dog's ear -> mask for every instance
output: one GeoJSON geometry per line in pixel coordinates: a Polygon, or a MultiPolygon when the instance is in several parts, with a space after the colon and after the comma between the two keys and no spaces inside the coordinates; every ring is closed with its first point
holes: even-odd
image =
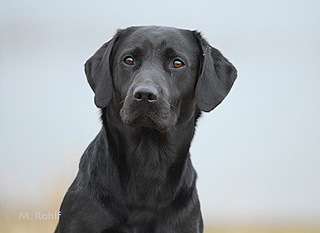
{"type": "Polygon", "coordinates": [[[112,99],[113,93],[113,86],[111,70],[110,70],[112,63],[111,58],[111,52],[114,45],[115,38],[113,38],[96,51],[96,53],[90,58],[89,58],[85,64],[85,71],[87,78],[90,85],[95,94],[94,101],[97,107],[102,108],[106,107],[112,99]]]}
{"type": "Polygon", "coordinates": [[[198,108],[202,111],[208,112],[212,110],[219,105],[229,92],[237,76],[237,71],[235,67],[216,49],[210,46],[206,40],[202,38],[200,33],[194,32],[200,48],[202,58],[200,62],[199,74],[195,92],[195,97],[198,108]]]}

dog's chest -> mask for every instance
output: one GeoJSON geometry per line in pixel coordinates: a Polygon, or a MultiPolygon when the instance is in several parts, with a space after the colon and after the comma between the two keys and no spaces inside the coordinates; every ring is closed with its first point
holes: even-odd
{"type": "Polygon", "coordinates": [[[169,205],[174,198],[175,190],[173,187],[169,178],[167,169],[151,168],[143,168],[132,172],[129,179],[130,180],[127,184],[124,195],[126,196],[127,204],[130,208],[134,209],[138,209],[147,207],[151,209],[161,209],[164,207],[169,205]]]}

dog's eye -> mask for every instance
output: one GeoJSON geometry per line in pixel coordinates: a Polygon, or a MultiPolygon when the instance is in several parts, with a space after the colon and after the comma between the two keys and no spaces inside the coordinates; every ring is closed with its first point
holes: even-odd
{"type": "Polygon", "coordinates": [[[173,62],[173,66],[176,68],[178,68],[184,66],[184,63],[179,59],[175,59],[173,62]]]}
{"type": "Polygon", "coordinates": [[[123,61],[125,61],[123,62],[129,65],[133,65],[134,61],[134,59],[130,56],[126,56],[128,57],[125,57],[123,61]]]}

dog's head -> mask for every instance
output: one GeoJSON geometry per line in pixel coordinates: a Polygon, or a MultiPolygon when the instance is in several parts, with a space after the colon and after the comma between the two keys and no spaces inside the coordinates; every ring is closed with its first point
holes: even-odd
{"type": "Polygon", "coordinates": [[[110,103],[117,107],[121,118],[124,124],[134,127],[151,127],[163,131],[177,124],[178,120],[185,121],[192,117],[197,106],[201,111],[208,112],[215,108],[226,96],[230,90],[237,75],[236,69],[218,50],[210,46],[198,32],[167,27],[149,26],[151,27],[131,27],[120,31],[109,41],[102,46],[85,64],[85,70],[90,85],[95,93],[95,104],[100,108],[106,108],[110,103]]]}

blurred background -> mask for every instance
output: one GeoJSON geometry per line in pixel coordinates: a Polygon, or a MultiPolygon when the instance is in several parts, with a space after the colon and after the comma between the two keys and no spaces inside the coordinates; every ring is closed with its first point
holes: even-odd
{"type": "Polygon", "coordinates": [[[320,2],[307,0],[261,1],[125,1],[0,1],[0,157],[0,232],[53,232],[58,219],[49,215],[59,211],[60,204],[67,189],[75,177],[81,155],[100,129],[99,111],[93,103],[93,95],[83,71],[83,64],[100,46],[114,35],[117,29],[135,25],[165,25],[200,31],[211,44],[218,49],[237,67],[239,76],[231,92],[220,106],[200,119],[191,149],[193,162],[199,176],[197,184],[206,228],[205,232],[320,232],[320,12],[320,2]],[[41,213],[42,219],[35,219],[36,213],[41,213]]]}

